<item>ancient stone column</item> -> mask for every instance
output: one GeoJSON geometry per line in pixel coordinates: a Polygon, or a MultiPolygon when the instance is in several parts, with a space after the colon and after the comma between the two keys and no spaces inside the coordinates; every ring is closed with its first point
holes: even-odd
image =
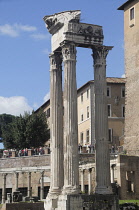
{"type": "Polygon", "coordinates": [[[89,168],[88,171],[88,194],[90,195],[92,191],[92,168],[89,168]]]}
{"type": "Polygon", "coordinates": [[[74,194],[78,193],[79,187],[79,171],[78,146],[78,137],[77,116],[77,96],[76,75],[76,48],[74,43],[64,43],[62,47],[62,51],[64,67],[64,184],[63,193],[68,194],[74,194]]]}
{"type": "Polygon", "coordinates": [[[33,196],[31,194],[31,172],[29,172],[28,175],[28,197],[29,197],[33,196]]]}
{"type": "Polygon", "coordinates": [[[15,176],[16,180],[15,181],[15,186],[17,192],[18,190],[18,181],[19,173],[16,173],[15,171],[15,176]]]}
{"type": "Polygon", "coordinates": [[[61,53],[57,52],[54,52],[54,53],[50,55],[50,103],[51,129],[51,142],[50,146],[51,154],[51,184],[49,194],[54,195],[59,195],[63,186],[64,181],[63,174],[63,146],[63,103],[62,82],[62,58],[61,53]]]}
{"type": "Polygon", "coordinates": [[[106,79],[106,57],[108,53],[108,51],[113,48],[112,47],[100,46],[99,47],[95,47],[93,48],[94,68],[94,83],[95,103],[95,129],[96,149],[96,187],[95,192],[98,194],[111,194],[112,192],[110,181],[110,156],[108,146],[108,120],[107,105],[106,86],[107,88],[106,79]]]}
{"type": "Polygon", "coordinates": [[[40,199],[43,200],[44,198],[44,171],[42,171],[41,174],[41,184],[40,195],[40,199]]]}
{"type": "Polygon", "coordinates": [[[2,193],[2,204],[4,204],[6,199],[6,178],[7,174],[2,174],[3,178],[3,182],[2,193]]]}
{"type": "Polygon", "coordinates": [[[116,165],[117,164],[113,164],[112,166],[111,164],[111,183],[114,183],[114,168],[116,165]]]}
{"type": "Polygon", "coordinates": [[[84,171],[86,170],[82,169],[81,172],[81,192],[83,193],[85,191],[84,184],[84,171]]]}

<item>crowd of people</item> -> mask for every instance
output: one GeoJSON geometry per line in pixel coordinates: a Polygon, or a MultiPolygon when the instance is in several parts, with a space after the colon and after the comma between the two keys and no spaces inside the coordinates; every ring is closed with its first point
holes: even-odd
{"type": "MultiPolygon", "coordinates": [[[[28,156],[28,150],[30,150],[31,155],[42,155],[46,152],[44,152],[45,148],[44,147],[41,147],[37,148],[32,148],[30,149],[26,148],[18,150],[16,149],[12,149],[4,150],[3,152],[3,156],[4,158],[11,157],[12,157],[12,151],[15,151],[15,156],[17,157],[28,156]]],[[[50,149],[51,148],[47,147],[48,149],[48,153],[50,153],[50,149]]]]}
{"type": "MultiPolygon", "coordinates": [[[[81,153],[95,153],[95,146],[90,144],[85,144],[83,147],[82,144],[79,144],[78,147],[78,152],[81,153]]],[[[110,153],[117,153],[117,149],[112,145],[110,149],[110,153]]]]}
{"type": "MultiPolygon", "coordinates": [[[[46,147],[32,148],[30,149],[26,148],[18,150],[16,149],[3,150],[3,155],[1,155],[5,158],[10,157],[12,157],[12,151],[15,151],[15,156],[17,157],[28,156],[28,150],[30,150],[30,154],[33,155],[41,155],[45,154],[45,148],[49,149],[48,150],[48,154],[50,154],[50,145],[46,147]]],[[[87,144],[83,146],[84,145],[80,144],[78,146],[78,152],[81,153],[95,153],[95,146],[90,144],[87,144]]],[[[114,146],[112,146],[110,150],[110,153],[116,153],[117,150],[116,150],[114,146]]]]}

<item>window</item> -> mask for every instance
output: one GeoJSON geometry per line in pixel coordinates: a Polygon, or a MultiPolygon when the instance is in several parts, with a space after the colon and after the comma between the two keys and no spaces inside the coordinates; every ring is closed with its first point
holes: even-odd
{"type": "Polygon", "coordinates": [[[89,130],[87,130],[86,133],[86,141],[88,144],[89,140],[89,130]]]}
{"type": "Polygon", "coordinates": [[[126,176],[127,188],[127,192],[134,192],[134,182],[135,176],[134,178],[135,174],[134,171],[126,171],[126,176]]]}
{"type": "Polygon", "coordinates": [[[134,7],[130,9],[130,20],[133,20],[134,18],[134,7]]]}
{"type": "Polygon", "coordinates": [[[108,104],[108,117],[111,117],[111,106],[112,105],[108,104]]]}
{"type": "Polygon", "coordinates": [[[47,109],[46,114],[48,119],[50,116],[50,109],[51,108],[47,109]]]}
{"type": "Polygon", "coordinates": [[[87,89],[87,100],[89,97],[89,89],[87,89]]]}
{"type": "Polygon", "coordinates": [[[125,96],[125,87],[121,87],[121,97],[124,98],[125,96]]]}
{"type": "Polygon", "coordinates": [[[19,193],[22,193],[23,196],[27,196],[27,188],[25,187],[21,187],[23,188],[19,188],[17,189],[21,192],[19,193]]]}
{"type": "Polygon", "coordinates": [[[89,105],[87,108],[87,118],[89,118],[89,105]]]}
{"type": "Polygon", "coordinates": [[[80,143],[83,144],[83,132],[81,132],[80,135],[80,143]]]}
{"type": "Polygon", "coordinates": [[[81,121],[83,121],[83,114],[81,114],[81,121]]]}
{"type": "Polygon", "coordinates": [[[122,105],[122,117],[125,117],[125,107],[126,106],[122,105]]]}
{"type": "Polygon", "coordinates": [[[108,138],[109,142],[112,142],[113,133],[112,130],[113,132],[112,128],[109,128],[108,131],[108,138]]]}
{"type": "Polygon", "coordinates": [[[81,93],[81,102],[83,102],[83,93],[81,93]]]}
{"type": "Polygon", "coordinates": [[[107,88],[107,97],[111,97],[111,89],[108,85],[107,88]]]}

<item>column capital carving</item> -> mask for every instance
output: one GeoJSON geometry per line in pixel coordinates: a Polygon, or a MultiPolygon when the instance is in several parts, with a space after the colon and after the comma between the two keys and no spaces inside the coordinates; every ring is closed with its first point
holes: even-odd
{"type": "Polygon", "coordinates": [[[69,60],[74,60],[75,62],[76,58],[76,54],[77,50],[76,52],[76,47],[74,43],[72,42],[64,42],[61,44],[63,59],[64,61],[69,60]]]}
{"type": "Polygon", "coordinates": [[[109,50],[110,50],[114,47],[110,46],[95,46],[92,50],[93,52],[92,57],[93,55],[94,62],[94,66],[99,65],[99,66],[106,65],[106,58],[108,54],[109,50]]]}
{"type": "Polygon", "coordinates": [[[90,174],[92,172],[92,168],[89,168],[88,171],[90,174]]]}
{"type": "Polygon", "coordinates": [[[44,175],[44,171],[42,171],[39,173],[43,176],[44,175]]]}
{"type": "Polygon", "coordinates": [[[85,169],[80,169],[81,173],[84,173],[85,171],[85,169]]]}
{"type": "Polygon", "coordinates": [[[55,52],[50,54],[49,56],[50,60],[50,68],[51,66],[50,71],[53,70],[62,70],[62,56],[61,52],[59,52],[55,51],[55,52]]]}
{"type": "Polygon", "coordinates": [[[17,178],[19,176],[19,172],[14,172],[14,173],[16,176],[17,178]]]}
{"type": "Polygon", "coordinates": [[[6,179],[6,177],[8,174],[7,173],[3,173],[2,175],[3,179],[6,179]]]}
{"type": "Polygon", "coordinates": [[[31,176],[31,172],[28,172],[28,176],[31,176]]]}

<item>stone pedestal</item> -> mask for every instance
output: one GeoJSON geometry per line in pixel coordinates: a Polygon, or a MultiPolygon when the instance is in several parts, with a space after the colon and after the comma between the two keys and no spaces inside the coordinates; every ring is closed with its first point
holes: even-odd
{"type": "Polygon", "coordinates": [[[119,208],[118,197],[114,195],[81,195],[77,194],[79,195],[63,195],[59,196],[58,203],[58,204],[57,208],[54,209],[59,210],[94,210],[107,210],[105,209],[112,210],[118,210],[119,208]]]}
{"type": "Polygon", "coordinates": [[[28,156],[32,156],[32,149],[28,149],[28,156]]]}
{"type": "Polygon", "coordinates": [[[12,150],[12,157],[16,157],[16,151],[14,150],[12,150]]]}

